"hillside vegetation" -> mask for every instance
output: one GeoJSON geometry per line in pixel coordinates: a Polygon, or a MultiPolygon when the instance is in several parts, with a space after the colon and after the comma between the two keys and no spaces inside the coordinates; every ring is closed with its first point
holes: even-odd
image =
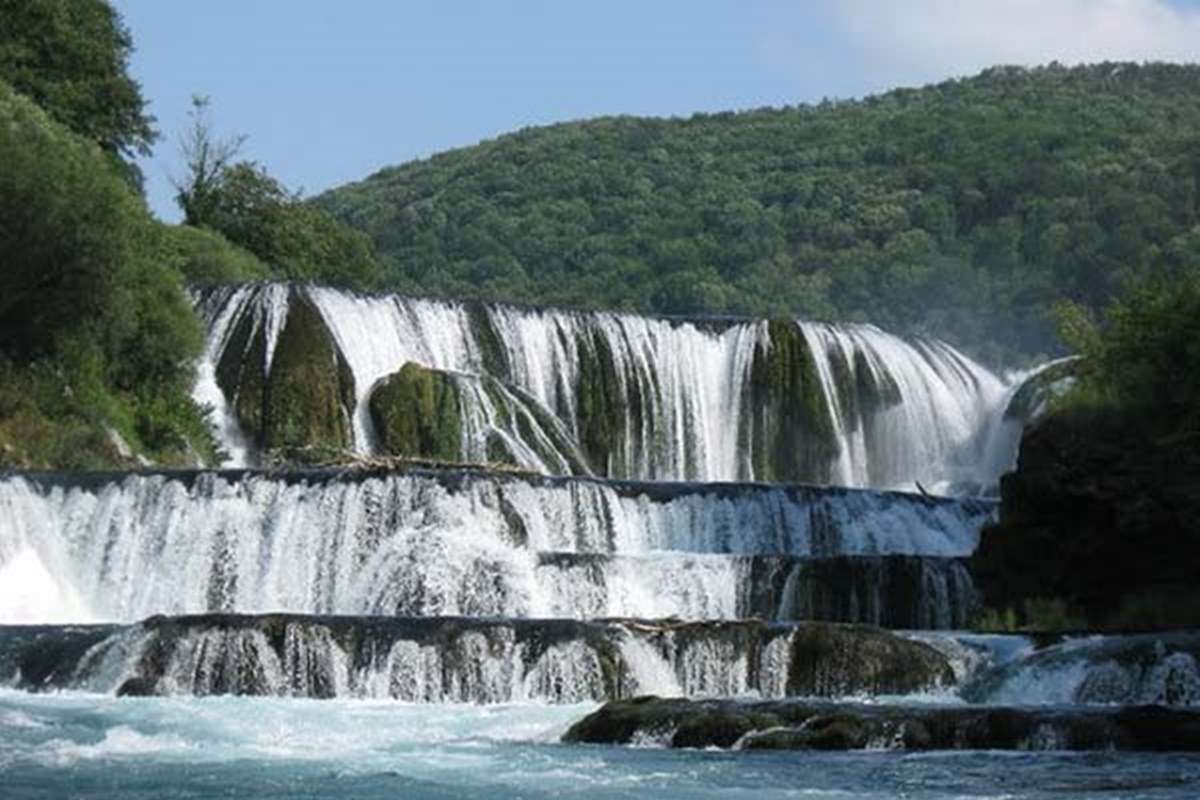
{"type": "Polygon", "coordinates": [[[317,198],[318,205],[371,235],[384,262],[386,286],[400,291],[665,313],[727,313],[871,321],[895,330],[941,335],[994,363],[1021,361],[1059,351],[1051,309],[1064,298],[1098,310],[1118,295],[1130,278],[1200,264],[1196,191],[1200,173],[1200,67],[1106,63],[1087,67],[995,68],[968,79],[853,101],[676,119],[609,118],[531,129],[387,170],[317,198]]]}
{"type": "MultiPolygon", "coordinates": [[[[209,464],[220,459],[205,413],[190,397],[203,331],[184,286],[263,279],[302,279],[360,288],[372,285],[379,270],[366,237],[302,202],[255,163],[233,161],[237,146],[221,148],[199,121],[193,132],[225,156],[218,164],[212,150],[186,152],[191,178],[203,178],[203,213],[188,213],[187,225],[167,226],[153,219],[141,194],[141,175],[131,158],[149,153],[158,136],[139,85],[127,72],[134,43],[119,14],[106,0],[0,0],[0,305],[0,468],[97,468],[154,462],[171,465],[209,464]]],[[[180,203],[195,198],[196,179],[180,186],[180,203]]]]}

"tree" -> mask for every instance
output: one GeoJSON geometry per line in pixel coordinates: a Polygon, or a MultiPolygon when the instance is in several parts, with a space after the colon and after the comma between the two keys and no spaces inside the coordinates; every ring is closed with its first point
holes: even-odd
{"type": "Polygon", "coordinates": [[[210,229],[264,262],[272,277],[325,283],[361,289],[377,286],[382,271],[368,236],[343,224],[324,211],[303,201],[301,193],[290,190],[257,163],[249,160],[235,161],[246,137],[219,138],[213,132],[208,114],[209,98],[193,96],[192,126],[179,142],[187,173],[175,181],[176,197],[188,225],[210,229]]]}
{"type": "Polygon", "coordinates": [[[246,139],[244,135],[220,139],[213,133],[209,114],[211,99],[198,94],[192,96],[191,126],[181,137],[178,147],[185,163],[186,173],[183,177],[171,179],[176,191],[176,200],[185,216],[185,223],[192,226],[218,228],[213,219],[226,169],[233,163],[246,139]]]}
{"type": "Polygon", "coordinates": [[[41,109],[0,82],[0,213],[0,251],[5,254],[0,276],[0,350],[21,363],[57,356],[69,340],[96,349],[107,365],[108,377],[125,390],[144,382],[186,382],[200,345],[199,323],[191,312],[177,272],[161,264],[154,247],[158,231],[140,199],[111,168],[99,149],[50,120],[41,109]]]}
{"type": "Polygon", "coordinates": [[[133,41],[119,14],[104,0],[0,0],[0,78],[33,100],[55,119],[76,133],[99,144],[113,159],[122,160],[128,174],[140,182],[140,174],[131,162],[138,155],[148,155],[159,134],[154,127],[154,118],[148,114],[139,83],[128,75],[128,63],[133,41]]]}

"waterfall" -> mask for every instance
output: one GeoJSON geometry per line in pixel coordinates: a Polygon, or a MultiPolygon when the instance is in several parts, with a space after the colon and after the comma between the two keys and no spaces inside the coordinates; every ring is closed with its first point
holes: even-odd
{"type": "Polygon", "coordinates": [[[909,660],[908,674],[880,676],[867,658],[844,671],[838,692],[876,694],[897,687],[940,688],[949,673],[944,659],[928,646],[870,629],[831,629],[819,624],[773,625],[756,622],[668,625],[639,621],[491,620],[459,618],[382,619],[274,615],[257,617],[213,615],[152,619],[133,626],[50,630],[32,636],[19,629],[0,628],[0,665],[8,669],[14,685],[39,690],[76,689],[125,694],[241,695],[393,699],[417,703],[503,703],[526,701],[573,703],[630,697],[652,692],[693,697],[749,695],[762,697],[829,696],[830,687],[793,675],[792,662],[805,657],[808,639],[829,641],[843,659],[888,648],[909,660]]]}
{"type": "MultiPolygon", "coordinates": [[[[0,576],[32,561],[44,566],[25,578],[44,581],[42,621],[135,620],[152,614],[214,611],[537,617],[676,616],[689,619],[746,617],[838,619],[919,626],[952,624],[968,613],[973,595],[957,576],[994,506],[979,500],[940,500],[871,491],[752,485],[643,484],[569,478],[551,479],[478,472],[337,473],[316,471],[280,475],[254,472],[7,476],[0,483],[0,576]],[[840,602],[838,589],[819,589],[834,574],[846,575],[847,589],[875,599],[855,605],[840,602]],[[928,589],[942,584],[957,586],[952,597],[928,589]]],[[[0,622],[26,621],[20,603],[0,606],[0,622]]]]}
{"type": "Polygon", "coordinates": [[[462,461],[488,461],[497,440],[506,458],[535,471],[652,480],[752,480],[812,481],[859,487],[940,489],[993,484],[1003,468],[983,449],[1003,450],[1019,432],[1004,430],[1005,442],[985,443],[978,433],[1002,411],[1010,392],[1005,382],[942,342],[900,339],[869,325],[652,318],[609,312],[586,312],[447,302],[386,295],[363,296],[325,288],[271,285],[210,289],[196,297],[208,326],[208,341],[195,397],[215,407],[222,439],[234,465],[254,463],[237,419],[240,388],[229,365],[242,365],[241,381],[269,382],[271,359],[290,307],[312,304],[353,376],[353,446],[364,455],[379,449],[368,401],[381,381],[409,362],[455,376],[463,420],[462,461]],[[786,429],[799,449],[813,451],[805,466],[775,465],[750,432],[781,407],[811,430],[829,431],[833,441],[786,429]],[[800,339],[804,356],[793,365],[810,407],[761,383],[778,367],[770,362],[780,337],[800,339]]]}
{"type": "Polygon", "coordinates": [[[1200,706],[1200,637],[1194,632],[1170,632],[1119,637],[1092,636],[1073,638],[1040,650],[1023,653],[973,677],[964,687],[963,695],[972,701],[999,704],[1041,703],[1046,704],[1144,704],[1200,706]]]}

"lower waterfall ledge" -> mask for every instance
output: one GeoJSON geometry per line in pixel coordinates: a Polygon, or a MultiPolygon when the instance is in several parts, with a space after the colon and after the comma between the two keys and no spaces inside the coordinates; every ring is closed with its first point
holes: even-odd
{"type": "Polygon", "coordinates": [[[0,680],[27,691],[70,689],[124,695],[243,695],[326,698],[376,698],[429,703],[594,702],[652,693],[673,696],[847,697],[919,693],[950,689],[956,680],[947,658],[930,646],[870,626],[817,623],[770,623],[757,620],[692,622],[623,619],[589,621],[451,617],[413,618],[221,614],[151,618],[133,626],[76,626],[0,627],[0,680]]]}
{"type": "Polygon", "coordinates": [[[572,726],[562,740],[571,743],[658,745],[675,748],[723,748],[741,750],[1108,750],[1200,752],[1200,713],[1154,706],[1075,708],[868,705],[785,701],[743,702],[721,699],[705,700],[667,699],[650,696],[610,702],[572,726]]]}

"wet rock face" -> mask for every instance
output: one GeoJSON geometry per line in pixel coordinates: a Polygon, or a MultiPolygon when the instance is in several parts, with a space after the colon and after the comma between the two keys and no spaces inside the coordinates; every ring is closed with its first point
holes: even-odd
{"type": "Polygon", "coordinates": [[[1200,713],[1145,706],[1114,709],[1057,709],[818,704],[787,701],[744,703],[726,700],[693,700],[646,697],[611,702],[571,727],[563,737],[565,742],[616,744],[656,742],[672,747],[711,747],[762,750],[852,750],[870,748],[913,750],[1087,750],[1200,751],[1200,713]]]}
{"type": "Polygon", "coordinates": [[[1023,434],[1017,470],[1002,479],[999,524],[986,527],[971,564],[985,604],[996,609],[1015,608],[1019,613],[1026,598],[1057,598],[1078,611],[1089,626],[1129,629],[1200,624],[1200,608],[1195,589],[1200,579],[1200,462],[1195,448],[1164,446],[1154,441],[1136,421],[1112,412],[1073,411],[1052,413],[1023,434]]]}
{"type": "Polygon", "coordinates": [[[815,558],[792,561],[760,558],[753,562],[749,582],[750,602],[743,616],[763,616],[776,619],[798,619],[869,624],[891,629],[962,629],[969,625],[976,610],[977,600],[973,581],[964,559],[936,558],[902,555],[815,558]]]}
{"type": "Polygon", "coordinates": [[[380,449],[387,455],[448,461],[463,460],[461,417],[459,392],[452,375],[408,362],[397,372],[383,379],[371,392],[369,407],[380,449]]]}

